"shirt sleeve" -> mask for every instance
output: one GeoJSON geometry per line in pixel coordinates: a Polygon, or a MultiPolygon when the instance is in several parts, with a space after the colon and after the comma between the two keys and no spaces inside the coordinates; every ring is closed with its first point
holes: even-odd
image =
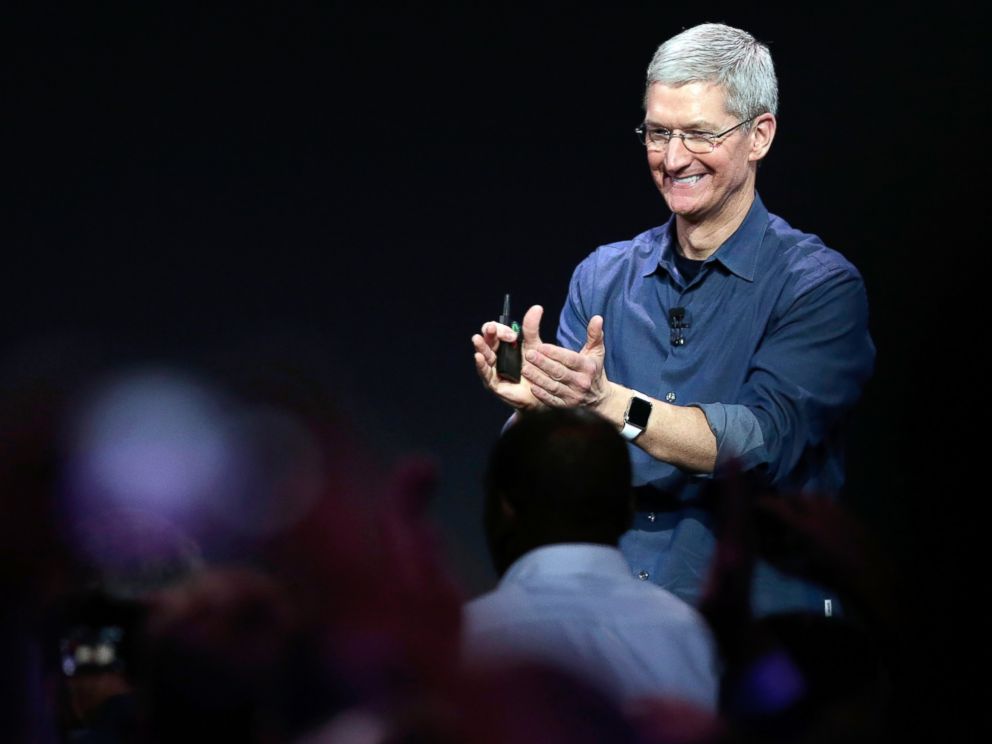
{"type": "Polygon", "coordinates": [[[744,469],[762,470],[775,485],[796,474],[797,466],[811,449],[826,445],[841,420],[859,398],[863,386],[871,374],[874,362],[874,347],[868,331],[868,306],[863,281],[854,269],[840,267],[814,286],[796,291],[771,324],[752,359],[740,403],[695,403],[702,409],[717,440],[717,469],[734,462],[744,469]]]}
{"type": "Polygon", "coordinates": [[[589,310],[595,304],[596,288],[595,281],[598,252],[594,252],[581,262],[574,271],[570,281],[568,295],[560,316],[557,334],[558,345],[575,351],[580,350],[585,342],[589,319],[602,310],[589,310]]]}

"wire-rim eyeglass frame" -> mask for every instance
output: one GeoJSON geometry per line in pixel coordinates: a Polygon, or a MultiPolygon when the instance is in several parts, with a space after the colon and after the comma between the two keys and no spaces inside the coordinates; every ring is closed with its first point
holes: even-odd
{"type": "Polygon", "coordinates": [[[686,133],[679,133],[660,127],[648,128],[645,122],[634,129],[639,142],[646,147],[650,147],[656,150],[665,150],[673,138],[680,138],[688,151],[697,154],[707,154],[713,152],[723,139],[736,130],[755,119],[756,115],[737,124],[721,132],[714,134],[686,133]]]}

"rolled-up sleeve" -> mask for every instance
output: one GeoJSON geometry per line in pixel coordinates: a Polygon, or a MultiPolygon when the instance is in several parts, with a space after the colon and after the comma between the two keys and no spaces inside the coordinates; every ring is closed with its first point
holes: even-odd
{"type": "Polygon", "coordinates": [[[717,443],[717,454],[716,469],[718,470],[734,462],[743,463],[753,460],[751,467],[760,462],[766,457],[763,451],[765,440],[757,417],[747,406],[734,404],[712,403],[698,403],[694,406],[702,409],[717,443]]]}

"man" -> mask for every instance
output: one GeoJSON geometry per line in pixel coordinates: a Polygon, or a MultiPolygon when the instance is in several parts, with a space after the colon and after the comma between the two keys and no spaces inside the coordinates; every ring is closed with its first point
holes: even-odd
{"type": "MultiPolygon", "coordinates": [[[[575,269],[558,330],[558,346],[540,341],[541,306],[531,307],[523,318],[524,363],[519,384],[499,377],[495,365],[498,345],[517,339],[511,328],[489,321],[473,339],[477,370],[486,387],[517,409],[584,406],[602,414],[630,440],[639,513],[620,545],[636,576],[659,583],[690,602],[698,601],[714,545],[712,509],[699,498],[706,480],[732,466],[755,473],[776,491],[836,493],[843,483],[843,424],[873,369],[874,348],[868,332],[866,294],[858,270],[814,235],[800,232],[767,211],[754,189],[758,164],[769,152],[776,133],[777,82],[769,50],[746,32],[720,24],[704,24],[686,30],[660,46],[648,67],[644,124],[636,130],[646,149],[649,170],[672,215],[666,224],[625,241],[599,247],[575,269]]],[[[752,600],[756,613],[803,609],[829,613],[837,604],[825,590],[788,578],[762,563],[756,572],[752,600]]]]}
{"type": "Polygon", "coordinates": [[[608,422],[591,412],[578,408],[528,411],[494,446],[486,481],[486,532],[493,561],[502,578],[497,589],[470,602],[465,609],[465,648],[470,659],[535,659],[557,665],[591,682],[620,701],[659,696],[688,701],[705,710],[714,710],[718,692],[715,653],[709,630],[699,613],[663,588],[633,578],[616,544],[632,519],[629,458],[625,442],[608,422]]]}

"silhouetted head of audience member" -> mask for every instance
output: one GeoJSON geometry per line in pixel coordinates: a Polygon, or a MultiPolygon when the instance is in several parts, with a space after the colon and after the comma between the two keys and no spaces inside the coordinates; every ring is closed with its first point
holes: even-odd
{"type": "Polygon", "coordinates": [[[485,528],[490,551],[497,571],[501,574],[521,555],[542,545],[570,542],[584,542],[615,545],[632,521],[633,505],[630,487],[631,469],[627,445],[613,426],[597,414],[581,409],[549,409],[522,413],[498,441],[491,454],[486,477],[485,528]]]}
{"type": "Polygon", "coordinates": [[[164,590],[152,602],[148,619],[142,685],[145,732],[149,741],[176,741],[188,737],[201,740],[255,742],[292,740],[352,702],[342,680],[325,666],[316,631],[283,586],[265,574],[246,568],[218,568],[205,571],[186,583],[164,590]]]}

